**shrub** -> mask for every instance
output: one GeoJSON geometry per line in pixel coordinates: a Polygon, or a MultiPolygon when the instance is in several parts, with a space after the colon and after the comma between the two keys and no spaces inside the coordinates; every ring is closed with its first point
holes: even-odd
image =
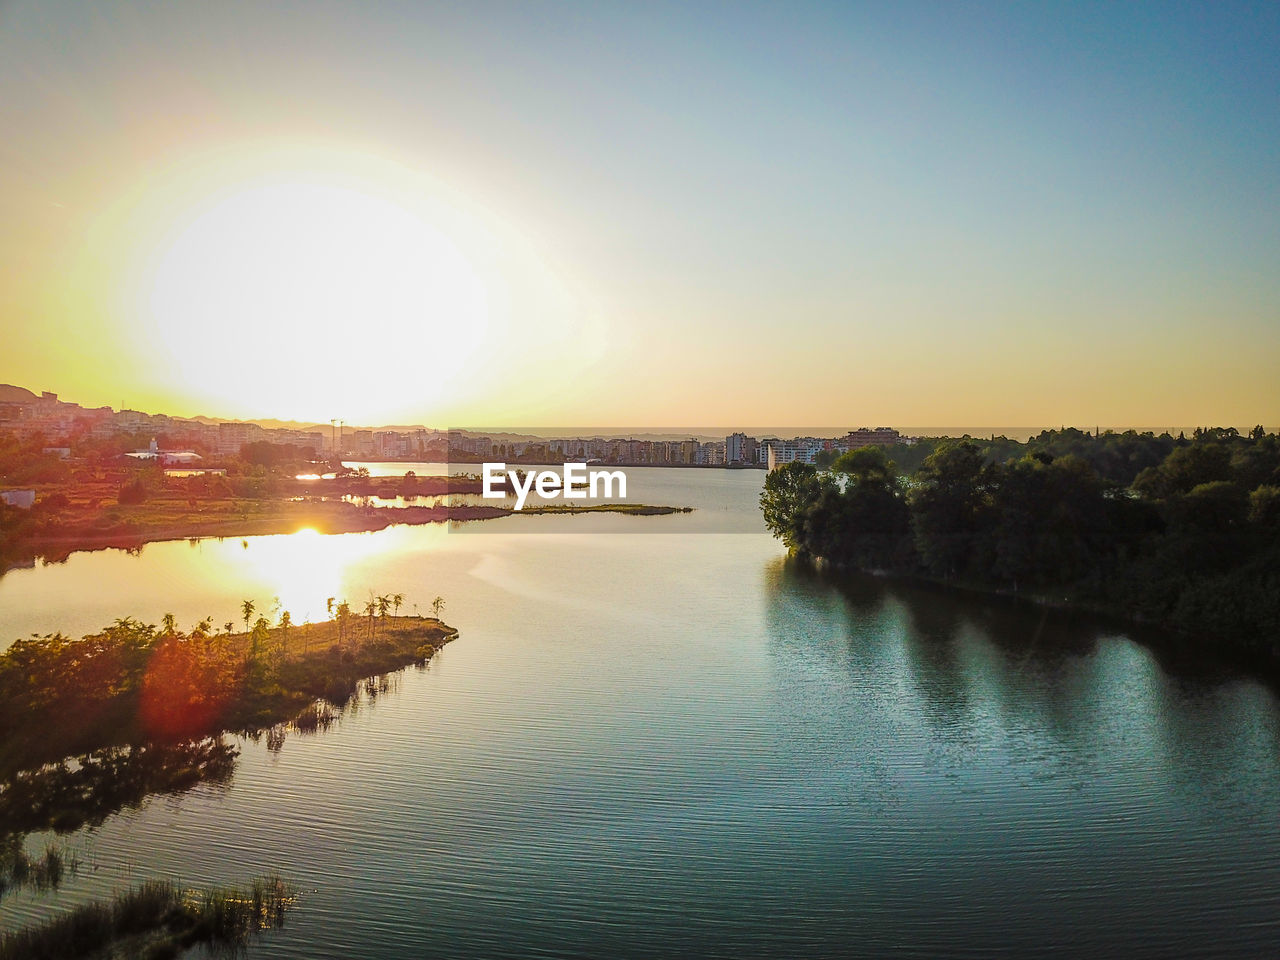
{"type": "Polygon", "coordinates": [[[132,505],[144,503],[147,498],[146,488],[140,476],[122,487],[118,496],[118,503],[122,505],[132,505]]]}

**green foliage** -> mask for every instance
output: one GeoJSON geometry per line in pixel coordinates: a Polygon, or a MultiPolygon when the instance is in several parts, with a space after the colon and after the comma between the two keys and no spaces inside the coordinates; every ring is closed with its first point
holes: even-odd
{"type": "MultiPolygon", "coordinates": [[[[360,639],[351,628],[349,606],[338,604],[338,623],[295,626],[281,615],[282,626],[272,629],[261,616],[248,634],[214,633],[208,618],[186,635],[170,620],[162,630],[127,618],[78,641],[57,634],[18,640],[0,656],[0,777],[115,744],[172,743],[231,730],[256,730],[287,719],[319,696],[341,705],[364,677],[386,673],[420,661],[419,649],[445,643],[451,632],[436,621],[381,616],[375,637],[371,629],[360,639]],[[339,628],[345,635],[341,645],[328,646],[339,628]]],[[[245,601],[241,611],[252,618],[254,601],[245,601]]],[[[11,785],[0,781],[0,804],[11,785]]],[[[396,606],[393,598],[387,597],[386,609],[396,606]]]]}
{"type": "Polygon", "coordinates": [[[916,474],[910,497],[912,526],[920,559],[925,568],[935,575],[953,577],[968,571],[984,543],[984,526],[991,521],[990,501],[986,483],[984,459],[978,446],[968,440],[942,445],[926,459],[916,474]]]}
{"type": "Polygon", "coordinates": [[[1046,431],[1023,445],[1003,438],[922,441],[910,446],[854,450],[830,460],[830,472],[792,463],[768,475],[761,501],[766,526],[794,551],[860,567],[931,576],[1000,589],[1037,591],[1208,637],[1222,649],[1280,662],[1280,437],[1255,429],[1246,438],[1229,429],[1197,430],[1192,440],[1132,432],[1092,434],[1077,430],[1046,431]],[[915,465],[908,481],[898,479],[894,461],[915,465]]]}
{"type": "Polygon", "coordinates": [[[894,462],[890,460],[882,447],[867,446],[850,450],[838,456],[832,463],[832,469],[836,472],[852,476],[861,486],[870,483],[887,484],[896,479],[896,468],[894,462]]]}
{"type": "Polygon", "coordinates": [[[44,484],[65,481],[71,474],[71,467],[56,455],[43,453],[45,442],[40,436],[20,439],[13,433],[3,430],[0,434],[0,485],[44,484]]]}
{"type": "Polygon", "coordinates": [[[299,467],[306,465],[315,459],[316,452],[314,447],[263,441],[255,441],[241,445],[240,458],[253,466],[273,467],[289,465],[299,467]]]}
{"type": "Polygon", "coordinates": [[[144,503],[147,498],[147,489],[143,480],[140,476],[121,487],[118,497],[118,502],[122,505],[134,505],[144,503]]]}
{"type": "Polygon", "coordinates": [[[766,527],[791,549],[804,549],[807,542],[804,532],[805,511],[821,496],[823,489],[832,485],[831,479],[811,466],[800,462],[792,462],[770,472],[766,478],[760,501],[766,527]]]}
{"type": "Polygon", "coordinates": [[[47,845],[43,854],[36,856],[27,855],[23,845],[23,837],[15,833],[0,834],[0,899],[13,890],[24,889],[42,891],[58,888],[66,874],[75,872],[78,867],[78,860],[57,843],[47,845]]]}
{"type": "Polygon", "coordinates": [[[291,891],[275,877],[256,880],[246,889],[224,888],[195,892],[168,881],[149,881],[110,900],[84,904],[39,926],[6,933],[0,940],[0,960],[64,960],[108,954],[153,957],[172,957],[200,942],[226,949],[242,948],[258,931],[281,927],[293,901],[291,891]]]}

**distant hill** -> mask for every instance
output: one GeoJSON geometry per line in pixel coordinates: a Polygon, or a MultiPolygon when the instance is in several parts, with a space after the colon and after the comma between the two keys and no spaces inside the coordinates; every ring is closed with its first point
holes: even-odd
{"type": "Polygon", "coordinates": [[[34,401],[38,399],[37,395],[27,389],[13,385],[7,384],[0,384],[0,402],[14,402],[25,403],[34,401]]]}

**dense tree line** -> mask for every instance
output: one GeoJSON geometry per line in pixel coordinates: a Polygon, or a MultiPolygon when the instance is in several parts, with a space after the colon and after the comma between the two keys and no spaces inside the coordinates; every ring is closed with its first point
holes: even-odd
{"type": "Polygon", "coordinates": [[[1110,611],[1196,635],[1232,652],[1280,662],[1280,437],[1258,428],[1245,437],[1230,429],[1198,430],[1192,437],[1130,433],[1091,434],[1076,430],[1047,431],[1024,444],[1002,438],[923,441],[911,447],[863,448],[835,457],[826,470],[796,462],[769,474],[761,500],[766,526],[794,551],[846,565],[1042,596],[1084,607],[1110,611]],[[910,450],[911,470],[903,471],[894,456],[910,450]]]}

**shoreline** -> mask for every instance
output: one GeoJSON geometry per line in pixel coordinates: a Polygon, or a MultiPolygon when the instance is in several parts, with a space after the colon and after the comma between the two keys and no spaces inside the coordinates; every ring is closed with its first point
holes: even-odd
{"type": "Polygon", "coordinates": [[[966,581],[951,581],[922,574],[882,569],[868,569],[835,562],[819,556],[800,557],[792,553],[795,559],[812,564],[816,570],[845,577],[857,576],[929,590],[993,600],[1030,611],[1036,610],[1062,617],[1085,617],[1113,626],[1132,640],[1158,653],[1236,669],[1280,691],[1280,657],[1254,654],[1246,650],[1204,644],[1202,635],[1178,630],[1157,621],[1126,613],[1117,609],[1044,593],[1018,592],[1005,587],[966,581]]]}
{"type": "MultiPolygon", "coordinates": [[[[369,680],[428,662],[460,632],[437,618],[415,615],[361,615],[340,610],[337,618],[316,623],[269,627],[263,623],[248,632],[172,634],[127,618],[78,640],[40,638],[17,641],[0,654],[0,688],[8,689],[9,698],[0,709],[0,785],[21,773],[110,748],[179,743],[230,734],[255,734],[283,723],[313,729],[332,720],[315,706],[323,702],[341,709],[369,680]],[[116,662],[121,674],[105,683],[86,658],[84,684],[75,675],[63,677],[62,649],[80,644],[100,657],[103,651],[148,651],[147,663],[128,666],[128,655],[116,662]]],[[[0,810],[13,800],[8,789],[0,789],[0,810]]]]}
{"type": "MultiPolygon", "coordinates": [[[[141,523],[128,519],[108,529],[70,527],[66,532],[28,536],[0,545],[0,574],[38,560],[59,561],[74,553],[106,549],[137,549],[149,543],[182,540],[217,539],[274,535],[288,535],[307,528],[324,535],[351,533],[376,532],[392,526],[481,521],[520,515],[611,513],[636,516],[652,516],[691,512],[692,508],[623,502],[581,505],[545,504],[526,507],[518,511],[508,506],[473,504],[393,507],[365,507],[343,501],[293,501],[273,500],[254,503],[271,505],[268,515],[246,516],[192,517],[173,522],[141,523]]],[[[145,514],[147,507],[134,508],[145,514]]]]}

